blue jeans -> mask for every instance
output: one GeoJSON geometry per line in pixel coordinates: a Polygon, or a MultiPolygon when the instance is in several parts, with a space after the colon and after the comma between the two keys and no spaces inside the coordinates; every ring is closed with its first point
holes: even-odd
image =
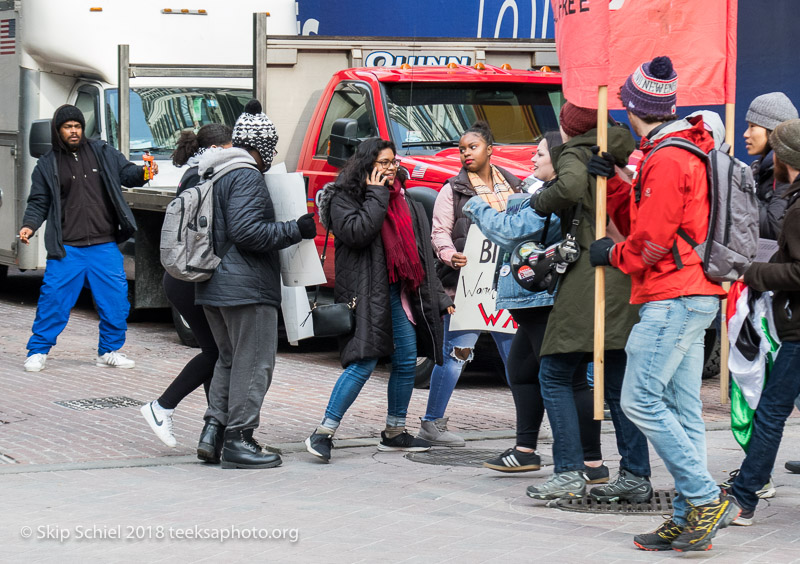
{"type": "MultiPolygon", "coordinates": [[[[473,349],[482,331],[453,331],[449,330],[451,317],[448,313],[444,318],[443,364],[435,366],[432,373],[426,413],[422,420],[431,421],[444,417],[447,406],[465,365],[473,359],[474,354],[473,349]],[[467,358],[461,359],[455,355],[455,348],[470,349],[467,358]]],[[[505,367],[514,334],[509,333],[491,332],[505,367]]],[[[507,369],[505,378],[508,379],[507,369]]]]}
{"type": "MultiPolygon", "coordinates": [[[[416,370],[417,345],[414,325],[410,322],[402,306],[399,283],[389,285],[390,295],[394,352],[391,356],[391,371],[388,383],[388,407],[387,426],[404,427],[408,407],[412,395],[416,370]]],[[[322,424],[325,428],[336,429],[347,410],[355,400],[376,366],[378,358],[358,360],[348,365],[337,381],[331,395],[322,424]]]]}
{"type": "Polygon", "coordinates": [[[622,389],[622,409],[647,437],[674,478],[677,495],[673,503],[675,523],[685,524],[689,509],[687,501],[696,506],[716,501],[720,490],[707,470],[705,432],[700,394],[704,356],[704,333],[713,321],[719,308],[719,298],[715,296],[687,296],[647,303],[640,308],[640,321],[634,326],[627,343],[628,364],[622,389]]]}
{"type": "MultiPolygon", "coordinates": [[[[555,473],[584,469],[584,461],[577,410],[574,400],[573,386],[586,380],[584,365],[586,352],[576,352],[542,356],[539,376],[543,398],[554,437],[553,456],[555,473]]],[[[621,458],[620,466],[638,477],[649,477],[651,473],[647,439],[625,415],[620,406],[620,395],[626,368],[626,356],[623,350],[605,350],[604,363],[605,398],[611,412],[615,430],[617,446],[621,458]]]]}
{"type": "Polygon", "coordinates": [[[84,287],[90,288],[100,320],[98,350],[99,355],[121,349],[125,342],[129,309],[128,286],[123,267],[123,258],[116,244],[110,242],[86,247],[65,246],[66,256],[60,259],[48,259],[39,298],[31,336],[27,344],[28,356],[40,353],[47,354],[56,343],[58,337],[68,323],[70,312],[84,287]]]}
{"type": "Polygon", "coordinates": [[[732,493],[744,509],[754,509],[759,501],[755,492],[770,480],[770,476],[781,440],[786,420],[793,410],[794,400],[800,392],[800,342],[784,341],[781,345],[776,359],[765,385],[755,412],[753,430],[747,453],[732,488],[732,493]]]}

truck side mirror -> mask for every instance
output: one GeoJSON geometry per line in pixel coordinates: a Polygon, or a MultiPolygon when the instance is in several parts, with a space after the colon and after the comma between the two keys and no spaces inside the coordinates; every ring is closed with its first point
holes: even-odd
{"type": "Polygon", "coordinates": [[[332,125],[329,144],[329,154],[327,158],[327,163],[340,169],[353,154],[360,141],[357,136],[358,124],[355,119],[343,118],[338,118],[332,125]]]}
{"type": "Polygon", "coordinates": [[[52,147],[51,141],[52,137],[51,133],[52,128],[50,119],[42,119],[38,120],[34,120],[31,125],[29,139],[29,151],[32,157],[38,158],[50,151],[52,147]]]}

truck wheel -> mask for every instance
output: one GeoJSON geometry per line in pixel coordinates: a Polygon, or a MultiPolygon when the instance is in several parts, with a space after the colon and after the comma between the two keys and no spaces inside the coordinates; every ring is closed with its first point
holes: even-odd
{"type": "Polygon", "coordinates": [[[182,344],[189,347],[198,348],[199,345],[193,334],[190,326],[179,312],[175,308],[171,306],[171,311],[174,327],[175,325],[176,332],[182,344]]]}
{"type": "Polygon", "coordinates": [[[703,380],[719,377],[721,364],[720,347],[720,342],[718,338],[718,333],[716,329],[712,327],[707,330],[705,336],[704,366],[702,376],[703,380]]]}
{"type": "Polygon", "coordinates": [[[419,389],[426,389],[430,387],[430,382],[431,376],[435,363],[432,359],[425,357],[417,357],[415,380],[414,388],[419,389]]]}

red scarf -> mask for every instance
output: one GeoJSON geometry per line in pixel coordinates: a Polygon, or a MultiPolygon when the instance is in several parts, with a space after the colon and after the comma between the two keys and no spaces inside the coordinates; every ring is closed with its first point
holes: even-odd
{"type": "Polygon", "coordinates": [[[412,291],[416,290],[421,284],[424,279],[425,273],[420,260],[411,218],[408,206],[401,192],[401,183],[396,179],[391,188],[387,188],[390,192],[390,198],[386,216],[381,228],[381,233],[387,264],[389,282],[393,283],[403,279],[408,282],[412,291]]]}

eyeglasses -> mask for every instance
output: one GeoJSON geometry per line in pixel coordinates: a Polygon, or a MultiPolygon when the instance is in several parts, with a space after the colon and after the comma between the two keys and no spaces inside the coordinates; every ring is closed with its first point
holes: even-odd
{"type": "Polygon", "coordinates": [[[400,164],[400,160],[396,159],[392,160],[383,160],[374,162],[378,166],[383,169],[387,169],[391,167],[398,167],[400,164]]]}

